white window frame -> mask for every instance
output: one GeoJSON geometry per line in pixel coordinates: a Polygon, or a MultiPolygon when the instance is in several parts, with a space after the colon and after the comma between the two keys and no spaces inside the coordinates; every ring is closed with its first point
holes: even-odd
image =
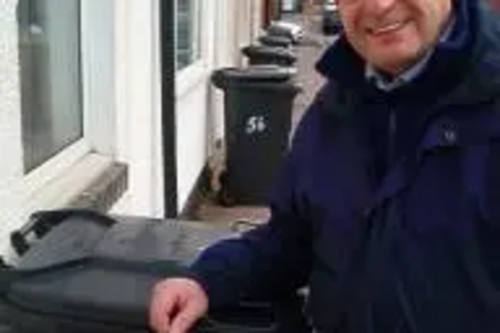
{"type": "MultiPolygon", "coordinates": [[[[175,84],[176,88],[176,97],[179,99],[188,94],[202,84],[206,84],[207,80],[210,75],[212,59],[213,56],[211,50],[210,45],[213,41],[214,25],[210,23],[210,19],[215,17],[215,11],[218,6],[207,4],[207,1],[197,0],[197,10],[200,12],[198,26],[199,35],[198,57],[190,64],[176,72],[176,80],[175,84]]],[[[177,34],[175,34],[175,38],[177,38],[177,34]]]]}
{"type": "MultiPolygon", "coordinates": [[[[195,57],[192,62],[188,64],[182,68],[178,70],[178,72],[182,71],[187,68],[198,62],[203,58],[204,48],[202,35],[204,26],[204,10],[206,10],[205,6],[204,1],[200,0],[194,0],[194,18],[198,20],[194,20],[194,33],[195,33],[193,41],[191,41],[195,46],[195,57]]],[[[175,52],[174,56],[177,66],[178,32],[177,34],[178,23],[177,8],[178,2],[183,0],[174,0],[174,11],[175,13],[174,18],[175,34],[174,38],[175,44],[175,52]]]]}

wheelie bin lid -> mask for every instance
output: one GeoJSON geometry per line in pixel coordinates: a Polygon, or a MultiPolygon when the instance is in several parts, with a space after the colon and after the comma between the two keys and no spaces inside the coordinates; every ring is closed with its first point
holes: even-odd
{"type": "Polygon", "coordinates": [[[255,65],[244,68],[229,67],[216,70],[212,75],[212,81],[215,86],[222,89],[231,83],[240,83],[271,82],[285,82],[291,79],[296,73],[296,69],[292,67],[285,67],[271,64],[267,65],[255,65]]]}
{"type": "Polygon", "coordinates": [[[286,59],[291,61],[295,61],[298,57],[290,50],[282,47],[259,45],[249,45],[242,48],[242,53],[248,57],[257,56],[261,56],[279,58],[286,59]]]}
{"type": "Polygon", "coordinates": [[[266,34],[259,36],[258,40],[264,45],[270,46],[274,46],[289,47],[293,42],[291,39],[285,36],[279,36],[273,35],[266,34]]]}

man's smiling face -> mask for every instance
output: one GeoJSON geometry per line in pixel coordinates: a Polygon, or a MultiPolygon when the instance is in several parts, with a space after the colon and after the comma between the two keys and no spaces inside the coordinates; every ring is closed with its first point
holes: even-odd
{"type": "Polygon", "coordinates": [[[338,0],[339,7],[346,37],[357,52],[368,62],[380,70],[395,75],[406,69],[416,62],[429,50],[434,46],[450,17],[453,5],[451,0],[338,0]]]}

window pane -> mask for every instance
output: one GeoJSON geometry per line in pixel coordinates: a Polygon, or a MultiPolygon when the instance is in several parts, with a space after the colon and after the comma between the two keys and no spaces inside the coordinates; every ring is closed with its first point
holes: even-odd
{"type": "Polygon", "coordinates": [[[19,0],[17,11],[19,35],[19,52],[21,71],[22,124],[25,172],[27,172],[38,166],[61,150],[82,137],[83,133],[83,127],[80,62],[80,0],[19,0]]]}
{"type": "Polygon", "coordinates": [[[183,68],[193,62],[199,57],[200,37],[199,29],[200,21],[200,13],[197,0],[177,0],[176,15],[176,68],[179,69],[183,68]]]}

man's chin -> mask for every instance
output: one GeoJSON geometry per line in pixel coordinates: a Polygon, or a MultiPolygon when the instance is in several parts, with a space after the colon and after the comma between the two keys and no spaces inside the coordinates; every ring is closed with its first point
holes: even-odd
{"type": "Polygon", "coordinates": [[[396,75],[404,71],[412,66],[419,61],[419,57],[416,57],[413,53],[412,55],[406,54],[401,54],[399,55],[395,52],[392,53],[388,52],[384,52],[384,55],[380,55],[373,60],[372,65],[376,68],[389,74],[396,75]]]}

